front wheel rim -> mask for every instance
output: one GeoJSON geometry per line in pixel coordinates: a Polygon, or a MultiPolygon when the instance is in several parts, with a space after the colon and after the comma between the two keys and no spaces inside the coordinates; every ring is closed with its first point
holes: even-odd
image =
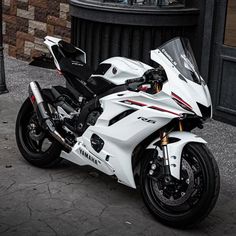
{"type": "MultiPolygon", "coordinates": [[[[184,148],[182,156],[182,163],[181,176],[182,178],[183,170],[188,172],[188,177],[184,178],[184,182],[186,178],[190,181],[187,188],[187,192],[183,193],[183,192],[180,193],[182,196],[176,199],[165,194],[165,190],[160,188],[160,185],[158,185],[157,181],[149,177],[146,173],[145,182],[145,190],[151,203],[158,211],[162,211],[174,214],[184,214],[188,212],[194,208],[201,199],[207,182],[206,179],[206,174],[205,167],[198,155],[192,148],[184,148]]],[[[148,164],[147,169],[148,171],[149,166],[148,164]]]]}

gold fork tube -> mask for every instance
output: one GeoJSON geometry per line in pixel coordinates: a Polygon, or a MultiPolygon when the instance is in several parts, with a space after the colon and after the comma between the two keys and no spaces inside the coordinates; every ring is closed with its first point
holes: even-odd
{"type": "Polygon", "coordinates": [[[179,120],[179,130],[182,131],[183,131],[183,124],[181,120],[179,120]]]}

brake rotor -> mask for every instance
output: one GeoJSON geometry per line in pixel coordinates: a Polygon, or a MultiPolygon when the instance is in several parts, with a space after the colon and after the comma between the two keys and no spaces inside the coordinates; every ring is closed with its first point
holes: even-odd
{"type": "Polygon", "coordinates": [[[163,184],[158,181],[152,181],[153,187],[155,194],[160,201],[167,205],[172,206],[178,206],[182,204],[190,197],[194,190],[194,174],[192,169],[189,163],[184,159],[182,161],[182,168],[181,172],[186,174],[187,176],[178,183],[176,182],[175,186],[165,186],[163,187],[163,184]],[[181,184],[183,184],[184,181],[186,186],[186,189],[182,189],[181,184]],[[170,187],[171,188],[171,192],[170,189],[170,187]]]}

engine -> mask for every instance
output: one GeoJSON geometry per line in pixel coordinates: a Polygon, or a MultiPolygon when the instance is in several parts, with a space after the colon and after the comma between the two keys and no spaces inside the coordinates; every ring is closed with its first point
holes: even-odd
{"type": "Polygon", "coordinates": [[[97,120],[101,114],[101,112],[97,110],[93,111],[88,115],[86,122],[86,125],[89,126],[94,126],[97,120]]]}

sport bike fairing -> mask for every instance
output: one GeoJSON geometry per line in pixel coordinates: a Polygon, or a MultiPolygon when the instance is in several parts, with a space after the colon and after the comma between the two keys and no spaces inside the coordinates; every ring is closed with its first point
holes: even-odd
{"type": "Polygon", "coordinates": [[[210,95],[209,90],[206,84],[202,78],[199,74],[197,66],[188,39],[176,38],[166,43],[162,46],[155,50],[151,50],[151,59],[161,65],[164,69],[167,75],[168,83],[164,83],[163,86],[162,91],[172,96],[174,93],[187,103],[191,107],[193,112],[198,116],[202,117],[201,112],[197,103],[199,103],[207,107],[211,107],[211,117],[212,115],[212,104],[210,95]]]}
{"type": "MultiPolygon", "coordinates": [[[[109,95],[100,99],[103,112],[94,126],[89,126],[83,135],[77,138],[77,142],[70,153],[62,152],[61,156],[80,165],[90,165],[103,172],[109,175],[116,175],[119,182],[134,188],[136,188],[133,175],[132,164],[132,153],[136,146],[147,137],[167,124],[174,118],[179,118],[184,114],[195,114],[202,116],[197,104],[197,102],[207,106],[211,106],[211,101],[208,89],[204,82],[197,83],[180,77],[180,72],[174,64],[164,54],[160,49],[151,51],[151,59],[157,62],[164,68],[168,78],[168,81],[164,83],[162,91],[153,95],[141,91],[139,92],[125,91],[109,95]],[[91,139],[92,135],[96,135],[104,142],[101,151],[97,152],[92,145],[91,139]],[[187,110],[179,105],[172,99],[173,93],[180,97],[193,109],[187,110]],[[110,123],[113,119],[126,111],[130,111],[127,115],[114,123],[110,123]]],[[[171,175],[179,179],[179,176],[182,149],[187,142],[206,142],[198,138],[191,134],[180,134],[180,141],[170,145],[170,154],[177,156],[176,160],[172,160],[170,168],[171,175]]],[[[125,79],[121,72],[119,80],[119,74],[114,78],[110,78],[110,81],[116,81],[119,83],[125,79]]],[[[120,59],[116,58],[112,58],[108,60],[113,65],[120,59]]],[[[145,68],[141,63],[138,72],[145,68]]],[[[123,58],[119,63],[125,63],[123,58]]],[[[132,61],[127,61],[127,63],[132,63],[132,61]]],[[[135,67],[139,66],[136,63],[135,67]]]]}
{"type": "Polygon", "coordinates": [[[174,100],[163,92],[153,95],[142,92],[138,92],[125,91],[125,92],[113,94],[105,97],[100,100],[103,110],[103,112],[94,126],[90,126],[81,137],[78,138],[78,145],[75,145],[72,151],[75,157],[73,160],[71,157],[71,153],[68,154],[63,152],[61,156],[80,165],[91,165],[109,175],[116,175],[119,181],[120,182],[134,188],[135,186],[131,161],[132,153],[136,146],[148,136],[168,123],[173,119],[181,116],[182,113],[191,113],[178,106],[174,100]],[[97,135],[104,141],[104,145],[102,149],[99,153],[95,151],[91,144],[91,138],[93,134],[97,135]],[[129,110],[135,110],[133,112],[122,119],[111,125],[109,124],[112,119],[123,112],[129,110]],[[106,160],[108,156],[110,160],[106,160]],[[77,157],[79,154],[80,158],[77,157]]]}

